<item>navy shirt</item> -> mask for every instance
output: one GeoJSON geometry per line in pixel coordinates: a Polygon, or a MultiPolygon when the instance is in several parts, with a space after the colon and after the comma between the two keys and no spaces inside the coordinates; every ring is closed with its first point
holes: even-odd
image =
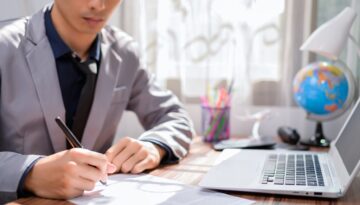
{"type": "MultiPolygon", "coordinates": [[[[55,59],[58,76],[63,100],[64,105],[66,112],[65,116],[67,126],[71,128],[73,123],[73,119],[78,104],[81,91],[85,83],[85,75],[77,67],[71,58],[75,58],[74,57],[73,51],[66,45],[57,32],[53,24],[50,13],[50,10],[45,12],[45,26],[46,34],[50,43],[55,59]]],[[[89,59],[93,59],[97,62],[98,72],[99,74],[100,63],[101,57],[100,40],[98,35],[95,40],[91,46],[89,52],[89,59]]]]}

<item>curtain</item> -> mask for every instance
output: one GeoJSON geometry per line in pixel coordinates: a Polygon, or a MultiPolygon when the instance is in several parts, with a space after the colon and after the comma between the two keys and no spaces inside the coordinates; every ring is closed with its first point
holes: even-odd
{"type": "Polygon", "coordinates": [[[284,20],[284,25],[283,36],[284,40],[282,58],[281,80],[279,89],[281,94],[279,96],[279,100],[278,104],[284,106],[289,106],[294,105],[292,89],[292,82],[294,77],[299,70],[305,65],[310,62],[314,60],[312,55],[308,53],[305,54],[299,49],[304,41],[310,34],[313,29],[314,25],[313,26],[314,17],[312,13],[314,6],[314,1],[308,0],[302,1],[286,1],[286,17],[284,20]]]}
{"type": "Polygon", "coordinates": [[[124,1],[121,7],[120,27],[134,36],[139,43],[142,51],[144,62],[149,70],[155,74],[161,85],[171,87],[176,91],[184,101],[194,102],[202,95],[206,95],[219,86],[229,86],[230,82],[234,81],[233,98],[240,104],[251,104],[254,94],[252,89],[254,82],[265,80],[280,80],[281,48],[281,25],[285,4],[283,0],[274,0],[270,1],[262,0],[240,0],[236,1],[230,0],[200,0],[196,1],[186,0],[132,0],[124,1]]]}

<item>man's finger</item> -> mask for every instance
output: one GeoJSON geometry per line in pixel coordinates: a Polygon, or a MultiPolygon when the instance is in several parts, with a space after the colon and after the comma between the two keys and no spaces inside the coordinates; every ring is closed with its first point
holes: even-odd
{"type": "Polygon", "coordinates": [[[134,154],[131,150],[126,150],[126,149],[120,153],[113,159],[112,163],[117,167],[117,171],[120,171],[122,164],[134,154]]]}
{"type": "Polygon", "coordinates": [[[71,150],[70,149],[69,153],[72,159],[73,160],[79,163],[80,163],[93,166],[97,168],[103,173],[107,173],[107,165],[108,161],[105,155],[99,153],[84,149],[78,148],[76,148],[71,150]]]}
{"type": "Polygon", "coordinates": [[[76,187],[81,190],[88,191],[90,191],[94,189],[96,184],[96,182],[86,179],[85,179],[81,177],[80,176],[78,180],[77,178],[77,182],[76,187]]]}
{"type": "Polygon", "coordinates": [[[145,159],[139,162],[135,165],[131,171],[131,173],[136,174],[140,173],[147,169],[153,168],[151,164],[151,160],[148,158],[145,159]]]}
{"type": "Polygon", "coordinates": [[[127,145],[125,149],[124,149],[113,159],[112,163],[116,165],[119,171],[120,169],[121,171],[122,164],[127,160],[133,156],[135,154],[136,154],[141,147],[141,144],[132,142],[127,145]]]}
{"type": "Polygon", "coordinates": [[[127,173],[131,171],[136,164],[144,160],[148,155],[146,150],[144,149],[140,149],[140,150],[129,158],[123,163],[122,164],[120,170],[125,173],[127,173]]]}
{"type": "Polygon", "coordinates": [[[112,162],[115,157],[124,149],[126,148],[127,144],[129,144],[131,141],[131,139],[127,137],[120,139],[117,143],[108,149],[105,154],[109,161],[112,162]]]}
{"type": "Polygon", "coordinates": [[[114,164],[109,162],[107,166],[107,173],[110,174],[114,174],[112,173],[116,172],[117,166],[116,168],[116,164],[115,166],[114,164]]]}
{"type": "Polygon", "coordinates": [[[97,183],[93,181],[82,177],[79,177],[76,181],[74,185],[75,187],[76,188],[80,190],[84,190],[89,191],[93,190],[96,184],[97,183]]]}
{"type": "Polygon", "coordinates": [[[78,165],[78,167],[79,177],[81,177],[88,180],[95,182],[99,181],[103,176],[104,175],[98,168],[84,164],[82,164],[78,165]]]}

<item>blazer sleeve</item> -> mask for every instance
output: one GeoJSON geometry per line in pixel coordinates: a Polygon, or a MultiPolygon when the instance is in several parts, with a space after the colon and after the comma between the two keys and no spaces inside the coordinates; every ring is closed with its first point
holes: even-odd
{"type": "Polygon", "coordinates": [[[11,152],[0,152],[0,204],[8,202],[17,198],[17,191],[20,180],[23,174],[29,165],[30,165],[41,156],[35,155],[22,155],[17,153],[11,152]]]}
{"type": "Polygon", "coordinates": [[[139,137],[140,140],[158,142],[161,144],[165,144],[170,149],[177,160],[182,159],[188,152],[194,132],[193,124],[189,116],[176,96],[174,95],[168,90],[163,89],[155,83],[155,76],[147,74],[146,69],[138,68],[135,74],[135,78],[131,90],[130,98],[127,109],[135,112],[140,122],[146,131],[139,137]]]}

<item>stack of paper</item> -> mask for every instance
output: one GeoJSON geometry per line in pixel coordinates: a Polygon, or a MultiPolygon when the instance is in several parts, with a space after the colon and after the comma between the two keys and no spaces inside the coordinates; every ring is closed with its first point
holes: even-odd
{"type": "Polygon", "coordinates": [[[109,177],[108,184],[107,186],[97,184],[94,190],[87,192],[82,196],[71,200],[72,203],[89,205],[96,204],[112,204],[117,205],[121,204],[142,205],[163,204],[178,205],[189,204],[196,205],[194,204],[219,205],[217,204],[226,205],[246,205],[254,203],[252,201],[220,193],[199,188],[194,186],[186,185],[176,181],[149,175],[133,175],[117,174],[109,177]]]}

